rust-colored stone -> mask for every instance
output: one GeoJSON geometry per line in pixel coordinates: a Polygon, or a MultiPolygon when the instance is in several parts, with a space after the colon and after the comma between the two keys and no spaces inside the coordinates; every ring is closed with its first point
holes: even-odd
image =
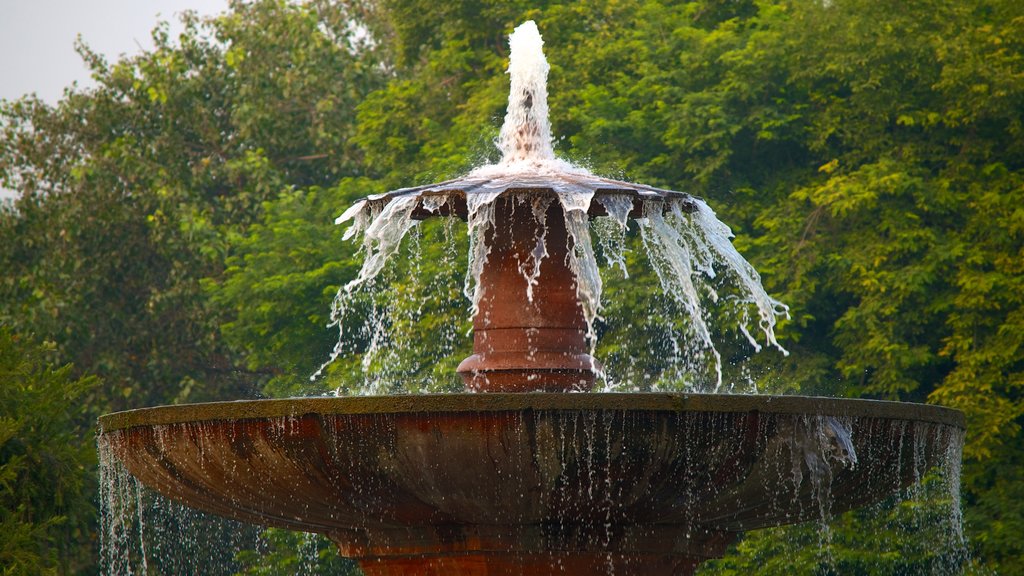
{"type": "Polygon", "coordinates": [[[820,496],[806,469],[799,436],[810,415],[832,415],[850,423],[853,448],[865,458],[852,469],[830,460],[829,502],[833,514],[874,502],[920,478],[928,467],[941,463],[961,434],[962,414],[941,407],[868,401],[789,397],[664,394],[551,394],[535,393],[271,400],[160,407],[104,416],[102,437],[114,454],[142,483],[190,506],[237,520],[329,535],[344,556],[359,560],[368,574],[382,576],[421,574],[469,575],[566,573],[583,576],[601,574],[689,574],[700,561],[720,556],[741,531],[818,518],[820,496]]]}
{"type": "Polygon", "coordinates": [[[567,231],[562,206],[548,189],[536,196],[518,200],[514,196],[501,197],[495,201],[494,226],[488,231],[486,241],[490,249],[480,277],[482,293],[474,320],[474,354],[459,364],[458,371],[468,389],[482,392],[578,391],[592,389],[598,364],[588,352],[586,337],[587,327],[577,293],[575,276],[568,264],[568,254],[573,244],[567,231]],[[534,252],[546,250],[535,285],[528,291],[528,278],[535,264],[534,252]],[[532,201],[542,198],[548,201],[542,224],[534,212],[532,201]]]}

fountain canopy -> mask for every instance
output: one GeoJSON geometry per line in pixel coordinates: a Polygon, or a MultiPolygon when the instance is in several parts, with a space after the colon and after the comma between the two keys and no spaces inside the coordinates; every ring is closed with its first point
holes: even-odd
{"type": "Polygon", "coordinates": [[[606,216],[624,232],[632,219],[638,222],[646,243],[656,252],[666,296],[687,313],[691,327],[683,337],[687,351],[711,357],[718,387],[722,384],[721,361],[705,320],[701,293],[716,290],[705,283],[725,274],[731,276],[736,287],[735,302],[743,311],[739,328],[755,350],[761,347],[746,324],[751,312],[768,345],[778,346],[773,330],[777,317],[789,314],[787,308],[764,291],[757,273],[730,244],[731,232],[702,200],[685,193],[601,177],[556,157],[553,151],[547,104],[547,63],[542,50],[543,42],[534,22],[526,22],[510,36],[510,92],[507,113],[497,144],[503,155],[500,162],[475,169],[461,178],[370,196],[352,206],[336,220],[338,224],[352,222],[344,237],[362,236],[366,258],[358,277],[340,290],[335,303],[334,323],[342,327],[348,297],[377,275],[416,221],[436,216],[457,216],[469,223],[470,246],[467,294],[473,304],[474,353],[457,368],[469,391],[578,391],[591,389],[602,368],[592,355],[602,303],[602,281],[590,235],[590,219],[606,216]]]}

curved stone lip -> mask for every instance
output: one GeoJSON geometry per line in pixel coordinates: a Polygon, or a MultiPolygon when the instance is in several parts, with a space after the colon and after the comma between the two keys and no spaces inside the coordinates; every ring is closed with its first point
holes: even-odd
{"type": "MultiPolygon", "coordinates": [[[[473,173],[459,178],[418,186],[398,189],[385,193],[366,196],[352,205],[334,221],[339,224],[352,220],[359,213],[369,213],[371,206],[380,209],[394,199],[406,197],[420,198],[412,214],[414,219],[424,219],[433,216],[454,214],[462,218],[466,218],[466,201],[471,196],[485,194],[495,195],[568,192],[599,196],[620,195],[632,198],[635,204],[631,217],[642,217],[644,200],[662,201],[674,200],[679,202],[682,209],[687,212],[695,211],[700,198],[687,193],[598,176],[585,172],[575,171],[528,170],[498,175],[480,175],[473,173]],[[447,207],[441,206],[432,210],[424,207],[422,200],[428,197],[450,198],[453,204],[447,207]]],[[[602,216],[607,215],[600,203],[592,203],[588,211],[591,216],[602,216]]]]}
{"type": "Polygon", "coordinates": [[[553,172],[513,172],[503,176],[478,176],[471,174],[459,178],[423,185],[394,190],[386,193],[366,196],[363,200],[370,202],[379,202],[386,203],[396,197],[412,195],[439,195],[453,193],[468,195],[485,192],[528,190],[553,190],[563,188],[570,188],[598,194],[625,194],[650,199],[663,199],[667,198],[690,199],[695,198],[688,193],[603,177],[587,173],[553,172]]]}
{"type": "Polygon", "coordinates": [[[942,406],[875,400],[796,396],[678,393],[469,393],[336,397],[307,397],[201,403],[151,407],[107,414],[99,418],[100,433],[145,426],[232,420],[246,420],[311,415],[351,415],[488,412],[625,410],[643,412],[660,412],[761,413],[796,415],[821,415],[843,417],[866,417],[934,423],[965,429],[964,415],[960,411],[942,406]]]}

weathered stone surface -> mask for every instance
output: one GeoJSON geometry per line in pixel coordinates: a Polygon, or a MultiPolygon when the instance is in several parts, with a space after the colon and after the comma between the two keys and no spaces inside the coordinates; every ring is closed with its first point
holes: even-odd
{"type": "Polygon", "coordinates": [[[294,399],[158,407],[103,416],[100,425],[115,454],[139,479],[167,496],[207,511],[248,522],[329,534],[343,555],[359,559],[369,574],[547,574],[561,565],[573,574],[606,573],[611,565],[619,574],[688,573],[704,559],[719,556],[740,531],[814,518],[821,514],[819,495],[825,490],[833,514],[880,499],[915,480],[928,467],[942,461],[964,426],[961,413],[939,407],[885,402],[794,397],[667,394],[557,394],[533,393],[294,399]],[[852,468],[829,456],[834,448],[818,425],[836,418],[851,429],[850,442],[862,462],[852,468]],[[806,463],[809,453],[826,466],[815,474],[806,463]],[[809,440],[826,442],[808,452],[809,440]]]}

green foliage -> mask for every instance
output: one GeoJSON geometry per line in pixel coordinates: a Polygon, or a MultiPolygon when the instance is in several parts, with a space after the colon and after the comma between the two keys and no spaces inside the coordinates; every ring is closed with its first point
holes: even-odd
{"type": "Polygon", "coordinates": [[[0,319],[24,331],[44,335],[56,344],[61,358],[74,362],[77,369],[102,375],[105,383],[93,402],[102,410],[192,400],[235,398],[250,393],[259,374],[248,374],[244,361],[220,336],[218,311],[209,305],[199,284],[202,277],[220,278],[232,239],[258,218],[264,203],[297,186],[334,184],[341,175],[358,172],[362,155],[351,146],[356,104],[379,83],[383,72],[373,49],[362,45],[346,6],[298,5],[269,1],[234,4],[231,13],[205,21],[186,14],[183,33],[173,40],[162,26],[154,30],[154,50],[110,64],[83,46],[80,51],[93,73],[98,87],[69,95],[54,108],[29,98],[0,106],[0,182],[21,196],[0,211],[0,244],[8,247],[0,257],[0,319]]]}
{"type": "Polygon", "coordinates": [[[264,373],[268,381],[267,390],[276,395],[300,393],[309,389],[308,378],[328,357],[337,339],[337,331],[327,328],[326,313],[338,288],[353,278],[361,263],[356,254],[342,252],[341,234],[332,221],[346,206],[360,196],[377,191],[373,183],[353,179],[330,189],[313,189],[285,193],[264,207],[264,219],[250,228],[247,234],[232,238],[232,247],[222,283],[210,278],[204,282],[213,304],[230,311],[230,318],[220,328],[225,337],[246,359],[247,368],[256,373],[264,373]]]}
{"type": "Polygon", "coordinates": [[[471,353],[469,306],[462,293],[466,248],[465,226],[449,221],[434,220],[420,223],[411,230],[404,246],[393,256],[394,262],[378,279],[343,298],[342,330],[333,334],[341,355],[326,368],[323,384],[340,393],[359,393],[368,389],[378,393],[436,392],[461,390],[461,380],[454,374],[458,363],[471,353]]]}
{"type": "Polygon", "coordinates": [[[80,401],[97,384],[96,378],[74,378],[70,365],[58,368],[49,361],[53,350],[29,342],[0,327],[0,484],[0,563],[6,575],[67,574],[87,569],[94,564],[90,528],[96,513],[89,496],[95,491],[96,463],[89,419],[81,416],[80,401]]]}
{"type": "Polygon", "coordinates": [[[920,486],[913,487],[868,508],[849,512],[825,524],[820,521],[755,531],[745,534],[724,558],[705,563],[698,574],[728,576],[746,574],[811,576],[952,574],[970,572],[964,549],[957,546],[939,546],[940,542],[955,542],[958,538],[947,481],[934,472],[923,479],[920,486]]]}
{"type": "Polygon", "coordinates": [[[1024,448],[1018,435],[1014,444],[1007,443],[1000,446],[999,451],[986,460],[986,465],[969,467],[966,471],[972,475],[968,480],[971,489],[965,497],[965,523],[970,530],[971,543],[976,551],[975,558],[979,564],[998,574],[1009,576],[1019,576],[1024,574],[1024,564],[1015,560],[1024,556],[1024,544],[1019,536],[1024,530],[1024,510],[1017,504],[1024,496],[1024,486],[1019,479],[1019,472],[1024,464],[1024,448]]]}
{"type": "Polygon", "coordinates": [[[466,244],[463,225],[460,243],[451,223],[432,221],[417,225],[388,275],[391,281],[381,280],[349,301],[344,320],[343,355],[326,368],[326,377],[312,382],[310,378],[329,358],[340,336],[337,327],[329,326],[327,317],[337,290],[354,278],[362,263],[362,253],[354,249],[358,244],[341,241],[342,230],[333,224],[334,218],[357,198],[380,191],[379,184],[363,179],[348,179],[331,189],[312,189],[284,194],[265,206],[265,218],[236,239],[221,283],[208,278],[204,284],[213,304],[230,311],[230,319],[220,327],[227,340],[246,355],[249,371],[263,375],[262,393],[278,396],[360,389],[368,378],[377,379],[382,391],[398,389],[451,389],[455,384],[454,369],[460,359],[468,354],[468,308],[461,295],[463,258],[453,243],[466,244]],[[389,310],[387,326],[374,321],[383,309],[389,310]],[[360,331],[365,324],[376,331],[372,334],[360,331]]]}
{"type": "Polygon", "coordinates": [[[340,558],[334,544],[324,537],[270,528],[263,532],[264,549],[239,552],[237,559],[241,567],[238,576],[292,576],[298,574],[313,576],[356,576],[361,574],[355,562],[340,558]]]}

